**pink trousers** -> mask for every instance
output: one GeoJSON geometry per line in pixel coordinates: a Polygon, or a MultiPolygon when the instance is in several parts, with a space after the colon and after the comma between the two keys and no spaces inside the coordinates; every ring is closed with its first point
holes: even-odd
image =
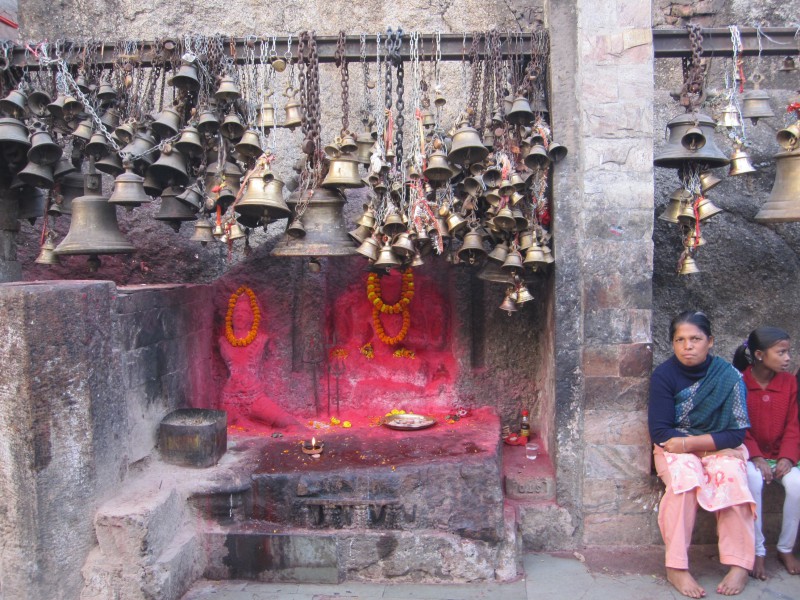
{"type": "MultiPolygon", "coordinates": [[[[659,509],[658,522],[666,548],[666,568],[689,569],[688,552],[698,507],[697,495],[692,491],[678,494],[674,493],[672,486],[672,479],[662,448],[654,445],[654,457],[656,470],[666,487],[659,509]]],[[[755,556],[755,542],[753,510],[750,504],[745,503],[714,511],[717,522],[718,544],[721,564],[742,567],[749,571],[753,567],[755,556]]]]}

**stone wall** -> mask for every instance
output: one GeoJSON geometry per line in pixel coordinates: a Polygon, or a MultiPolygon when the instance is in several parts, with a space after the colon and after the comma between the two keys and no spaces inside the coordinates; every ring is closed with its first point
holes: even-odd
{"type": "Polygon", "coordinates": [[[152,452],[158,422],[170,410],[214,393],[202,365],[208,358],[210,320],[202,287],[184,288],[116,289],[112,282],[75,281],[0,285],[0,363],[4,364],[0,379],[0,486],[0,598],[75,600],[83,584],[80,570],[94,542],[93,516],[100,503],[115,492],[127,473],[152,452]]]}

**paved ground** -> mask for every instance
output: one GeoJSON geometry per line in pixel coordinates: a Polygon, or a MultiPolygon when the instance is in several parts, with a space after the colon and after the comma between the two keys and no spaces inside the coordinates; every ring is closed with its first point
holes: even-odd
{"type": "MultiPolygon", "coordinates": [[[[683,598],[665,581],[662,564],[663,548],[630,548],[604,551],[587,550],[580,554],[529,554],[524,557],[525,578],[509,584],[432,585],[347,583],[338,585],[276,584],[237,581],[225,582],[198,582],[182,600],[398,600],[402,599],[429,600],[667,600],[683,598]]],[[[743,600],[800,600],[800,576],[790,577],[778,564],[773,555],[767,559],[769,579],[765,583],[751,580],[743,594],[737,597],[743,600]]],[[[692,571],[708,593],[707,598],[724,598],[713,591],[726,571],[716,560],[714,547],[692,548],[692,571]]]]}

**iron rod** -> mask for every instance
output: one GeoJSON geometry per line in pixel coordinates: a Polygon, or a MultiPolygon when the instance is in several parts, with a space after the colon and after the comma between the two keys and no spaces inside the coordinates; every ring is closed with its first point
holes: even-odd
{"type": "MultiPolygon", "coordinates": [[[[759,38],[762,56],[784,56],[800,54],[800,38],[797,28],[777,27],[763,27],[759,29],[751,27],[740,27],[739,31],[743,48],[738,54],[744,56],[759,56],[759,38]]],[[[692,49],[687,29],[653,29],[653,46],[655,59],[691,57],[692,49]]],[[[730,30],[726,27],[721,28],[705,28],[701,30],[703,37],[703,57],[730,57],[734,54],[730,30]]]]}

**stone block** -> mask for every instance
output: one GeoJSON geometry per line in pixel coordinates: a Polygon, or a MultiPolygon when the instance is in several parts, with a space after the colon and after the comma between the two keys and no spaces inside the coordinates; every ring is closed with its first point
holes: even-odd
{"type": "Polygon", "coordinates": [[[606,344],[617,343],[621,344],[640,343],[647,343],[651,341],[651,323],[652,311],[648,308],[635,309],[617,308],[601,308],[587,307],[584,316],[584,334],[586,339],[592,342],[606,344]]]}
{"type": "Polygon", "coordinates": [[[194,582],[200,578],[205,570],[207,561],[206,553],[194,531],[185,528],[176,537],[154,564],[145,567],[142,571],[143,580],[140,587],[147,597],[162,600],[180,600],[194,582]]]}
{"type": "Polygon", "coordinates": [[[641,140],[600,138],[595,139],[587,138],[584,142],[584,163],[586,172],[584,178],[593,178],[594,173],[606,171],[618,173],[624,178],[629,171],[640,172],[650,172],[653,168],[652,162],[653,158],[650,143],[642,144],[641,140]]]}
{"type": "Polygon", "coordinates": [[[657,517],[655,513],[650,513],[623,515],[613,512],[611,513],[598,513],[585,515],[583,543],[590,546],[655,544],[660,540],[660,534],[657,524],[657,517]]]}
{"type": "Polygon", "coordinates": [[[652,344],[646,343],[642,344],[633,344],[620,346],[620,375],[624,377],[649,377],[652,370],[653,356],[653,351],[652,344]]]}
{"type": "Polygon", "coordinates": [[[552,552],[574,547],[575,542],[574,537],[576,530],[573,518],[567,509],[559,506],[555,502],[541,503],[529,503],[513,501],[508,502],[516,508],[518,530],[525,551],[536,552],[552,552]]]}
{"type": "Polygon", "coordinates": [[[588,444],[585,449],[584,461],[585,477],[590,478],[631,479],[639,479],[650,474],[651,466],[651,458],[644,445],[614,445],[610,444],[596,445],[588,444]]]}
{"type": "MultiPolygon", "coordinates": [[[[620,244],[611,244],[605,240],[586,239],[583,244],[584,255],[591,260],[591,271],[594,276],[610,274],[624,273],[628,276],[638,276],[647,275],[652,276],[653,260],[653,244],[651,240],[629,241],[625,243],[625,251],[621,251],[620,244]]],[[[558,252],[555,258],[558,262],[558,252]]]]}
{"type": "Polygon", "coordinates": [[[590,410],[594,409],[639,410],[645,410],[647,406],[649,390],[649,378],[597,377],[585,377],[585,409],[590,410]]]}
{"type": "Polygon", "coordinates": [[[588,274],[584,280],[584,300],[586,308],[609,309],[620,309],[624,308],[649,309],[652,305],[652,279],[650,274],[632,275],[623,275],[619,273],[605,275],[596,275],[588,274]]]}
{"type": "MultiPolygon", "coordinates": [[[[582,125],[587,134],[599,139],[623,139],[652,137],[652,107],[645,105],[637,106],[627,99],[619,102],[611,102],[602,96],[597,98],[597,102],[593,102],[594,98],[583,98],[590,103],[583,111],[582,125]]],[[[641,145],[641,140],[637,140],[636,145],[641,145]]],[[[629,143],[633,146],[632,139],[629,143]]]]}
{"type": "Polygon", "coordinates": [[[584,439],[587,444],[607,444],[640,445],[649,440],[647,421],[647,411],[643,410],[587,410],[584,414],[584,439]]]}
{"type": "Polygon", "coordinates": [[[620,374],[620,345],[613,344],[611,345],[589,346],[584,347],[582,361],[583,373],[585,377],[618,377],[620,374]]]}
{"type": "Polygon", "coordinates": [[[606,240],[618,245],[618,249],[622,249],[618,244],[622,242],[646,242],[652,240],[653,224],[653,213],[649,195],[643,204],[645,208],[637,209],[632,208],[596,210],[591,208],[586,210],[583,231],[586,239],[606,240]]]}
{"type": "Polygon", "coordinates": [[[555,473],[549,457],[545,454],[541,454],[537,460],[528,460],[525,456],[524,448],[509,447],[504,451],[503,464],[504,488],[506,498],[527,501],[555,501],[555,473]]]}
{"type": "Polygon", "coordinates": [[[657,477],[651,476],[639,479],[585,479],[583,490],[583,505],[585,513],[643,514],[656,511],[663,491],[663,485],[657,477]]]}

